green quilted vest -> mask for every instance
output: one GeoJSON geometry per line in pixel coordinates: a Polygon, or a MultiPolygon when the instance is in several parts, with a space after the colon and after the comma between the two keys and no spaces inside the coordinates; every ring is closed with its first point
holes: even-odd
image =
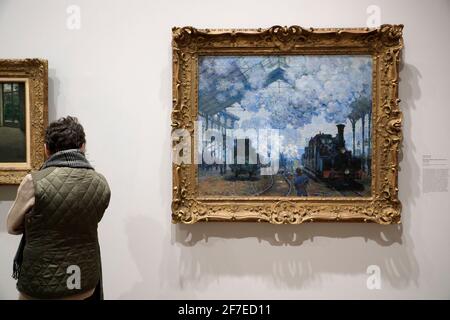
{"type": "Polygon", "coordinates": [[[97,231],[97,226],[109,204],[110,196],[110,190],[106,179],[100,174],[91,169],[64,167],[50,167],[32,174],[35,191],[35,204],[32,211],[25,215],[25,236],[26,242],[23,253],[23,260],[17,285],[18,290],[32,297],[45,299],[60,298],[85,292],[96,287],[101,277],[101,269],[100,252],[97,231]],[[80,289],[72,284],[77,283],[71,276],[75,275],[74,269],[78,267],[80,289]]]}

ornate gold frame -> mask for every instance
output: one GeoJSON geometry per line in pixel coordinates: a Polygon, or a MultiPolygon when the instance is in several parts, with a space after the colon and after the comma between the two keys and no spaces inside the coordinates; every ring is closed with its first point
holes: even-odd
{"type": "Polygon", "coordinates": [[[314,197],[254,197],[250,198],[210,197],[197,197],[197,169],[195,164],[173,164],[173,186],[172,219],[173,223],[185,223],[189,224],[201,221],[247,221],[295,224],[316,221],[349,221],[372,222],[383,224],[400,223],[401,204],[398,198],[398,154],[402,138],[401,126],[402,116],[399,106],[398,89],[400,52],[403,46],[402,31],[404,25],[383,25],[376,29],[363,28],[341,29],[307,29],[297,26],[284,27],[276,26],[266,29],[230,29],[214,30],[189,27],[173,27],[173,96],[172,129],[188,129],[194,139],[194,122],[197,117],[197,65],[199,55],[216,55],[313,54],[370,54],[373,60],[372,151],[372,196],[363,198],[351,197],[320,198],[314,197]]]}
{"type": "Polygon", "coordinates": [[[38,170],[42,164],[45,158],[44,143],[45,128],[48,120],[48,65],[47,60],[35,59],[0,59],[0,79],[17,80],[26,82],[26,109],[27,113],[26,118],[27,135],[26,139],[27,143],[27,162],[23,163],[0,163],[0,184],[19,184],[25,175],[32,170],[38,170]]]}

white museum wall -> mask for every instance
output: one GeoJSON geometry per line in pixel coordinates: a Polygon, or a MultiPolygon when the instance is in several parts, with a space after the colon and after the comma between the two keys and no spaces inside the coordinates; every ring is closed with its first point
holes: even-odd
{"type": "MultiPolygon", "coordinates": [[[[105,298],[112,299],[190,298],[195,299],[238,298],[308,299],[313,298],[450,298],[450,198],[448,192],[422,193],[422,155],[427,154],[449,158],[450,112],[448,100],[450,1],[301,1],[297,0],[257,1],[230,0],[226,1],[154,1],[0,0],[0,58],[42,57],[49,60],[49,121],[68,115],[76,115],[85,127],[89,160],[108,178],[112,191],[111,204],[99,228],[103,262],[105,298]],[[266,27],[276,24],[321,27],[358,27],[366,25],[366,8],[373,4],[381,8],[381,23],[403,23],[405,44],[400,85],[401,107],[404,114],[404,143],[399,180],[400,198],[403,204],[403,225],[383,226],[372,224],[337,224],[327,223],[290,226],[244,223],[228,224],[212,223],[187,226],[170,224],[171,187],[170,130],[171,94],[171,27],[189,25],[214,28],[239,27],[266,27]],[[73,31],[66,27],[68,5],[78,5],[81,10],[81,28],[73,31]],[[368,290],[366,283],[370,264],[379,266],[381,273],[381,290],[368,290]]],[[[14,299],[17,295],[12,277],[12,259],[20,238],[6,233],[6,215],[16,193],[16,186],[0,186],[0,299],[14,299]]]]}

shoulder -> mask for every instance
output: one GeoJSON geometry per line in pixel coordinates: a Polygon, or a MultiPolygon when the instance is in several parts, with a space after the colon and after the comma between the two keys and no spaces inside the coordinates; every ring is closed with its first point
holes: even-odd
{"type": "Polygon", "coordinates": [[[103,174],[96,171],[93,171],[93,175],[94,173],[97,178],[99,181],[100,179],[101,184],[103,184],[105,188],[104,189],[105,192],[109,193],[111,192],[110,189],[108,181],[104,175],[103,174]]]}
{"type": "Polygon", "coordinates": [[[104,205],[104,211],[109,205],[109,204],[111,197],[111,190],[109,186],[108,182],[106,178],[103,174],[100,173],[95,171],[96,178],[100,181],[99,185],[101,185],[101,187],[97,189],[101,197],[102,201],[104,205]]]}
{"type": "Polygon", "coordinates": [[[30,174],[29,175],[32,180],[36,183],[42,179],[46,178],[48,176],[53,173],[56,169],[59,169],[56,167],[49,167],[36,171],[34,171],[30,174]]]}
{"type": "Polygon", "coordinates": [[[32,188],[33,188],[33,179],[31,174],[27,174],[23,179],[20,185],[19,186],[19,190],[27,189],[32,188]]]}
{"type": "Polygon", "coordinates": [[[107,184],[108,184],[108,182],[106,178],[102,173],[95,171],[93,171],[93,174],[96,176],[102,181],[107,184]]]}
{"type": "Polygon", "coordinates": [[[31,173],[30,173],[26,175],[22,181],[22,183],[27,184],[28,184],[33,182],[33,179],[31,173]]]}
{"type": "Polygon", "coordinates": [[[17,191],[17,199],[19,199],[25,203],[34,198],[34,190],[35,192],[34,186],[33,179],[31,174],[27,174],[22,181],[17,191]]]}

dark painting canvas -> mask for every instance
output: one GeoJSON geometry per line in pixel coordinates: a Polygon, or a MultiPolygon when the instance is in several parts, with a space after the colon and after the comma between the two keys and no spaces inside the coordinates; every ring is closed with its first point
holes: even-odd
{"type": "Polygon", "coordinates": [[[26,162],[26,121],[25,98],[25,82],[0,82],[0,163],[17,163],[26,162]]]}

